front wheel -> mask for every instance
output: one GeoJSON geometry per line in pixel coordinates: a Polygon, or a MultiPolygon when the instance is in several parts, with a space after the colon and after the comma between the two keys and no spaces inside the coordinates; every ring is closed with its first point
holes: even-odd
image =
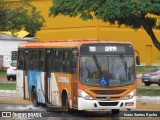
{"type": "Polygon", "coordinates": [[[145,83],[145,86],[150,86],[150,83],[145,83]]]}
{"type": "Polygon", "coordinates": [[[120,110],[118,109],[112,109],[112,115],[118,115],[120,110]]]}
{"type": "Polygon", "coordinates": [[[38,105],[37,93],[35,87],[32,92],[32,103],[34,107],[37,107],[38,105]]]}

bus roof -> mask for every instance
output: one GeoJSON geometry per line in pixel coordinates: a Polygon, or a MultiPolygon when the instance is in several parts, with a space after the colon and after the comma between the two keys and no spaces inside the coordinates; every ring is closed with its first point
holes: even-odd
{"type": "Polygon", "coordinates": [[[49,41],[39,42],[35,42],[23,43],[19,44],[18,48],[65,48],[63,47],[68,48],[76,48],[80,46],[81,44],[85,44],[98,43],[110,43],[125,44],[132,44],[129,42],[125,42],[113,41],[109,41],[93,40],[71,40],[73,41],[69,40],[67,42],[67,40],[65,41],[59,40],[55,40],[53,41],[49,41]]]}

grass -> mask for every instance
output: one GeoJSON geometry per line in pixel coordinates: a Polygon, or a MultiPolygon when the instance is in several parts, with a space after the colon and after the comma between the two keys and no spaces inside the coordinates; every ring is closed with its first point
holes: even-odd
{"type": "Polygon", "coordinates": [[[0,76],[6,76],[6,72],[1,72],[0,70],[0,76]]]}
{"type": "Polygon", "coordinates": [[[16,90],[16,83],[0,83],[0,90],[16,90]]]}
{"type": "Polygon", "coordinates": [[[156,66],[136,66],[136,72],[139,73],[143,73],[154,70],[155,69],[160,69],[160,67],[156,66]]]}
{"type": "Polygon", "coordinates": [[[153,88],[137,88],[137,96],[160,96],[160,88],[155,88],[157,89],[153,88]]]}

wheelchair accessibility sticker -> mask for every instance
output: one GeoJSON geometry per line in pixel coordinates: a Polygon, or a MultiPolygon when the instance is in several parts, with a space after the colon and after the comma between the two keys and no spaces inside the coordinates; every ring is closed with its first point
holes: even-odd
{"type": "Polygon", "coordinates": [[[103,77],[101,78],[100,79],[100,85],[104,86],[108,86],[109,84],[109,78],[103,77]]]}

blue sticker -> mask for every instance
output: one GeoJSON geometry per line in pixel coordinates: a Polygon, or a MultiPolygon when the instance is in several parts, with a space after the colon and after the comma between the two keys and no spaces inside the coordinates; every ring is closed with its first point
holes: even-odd
{"type": "Polygon", "coordinates": [[[103,77],[101,78],[100,79],[100,85],[104,86],[108,86],[109,82],[109,78],[103,77]]]}

